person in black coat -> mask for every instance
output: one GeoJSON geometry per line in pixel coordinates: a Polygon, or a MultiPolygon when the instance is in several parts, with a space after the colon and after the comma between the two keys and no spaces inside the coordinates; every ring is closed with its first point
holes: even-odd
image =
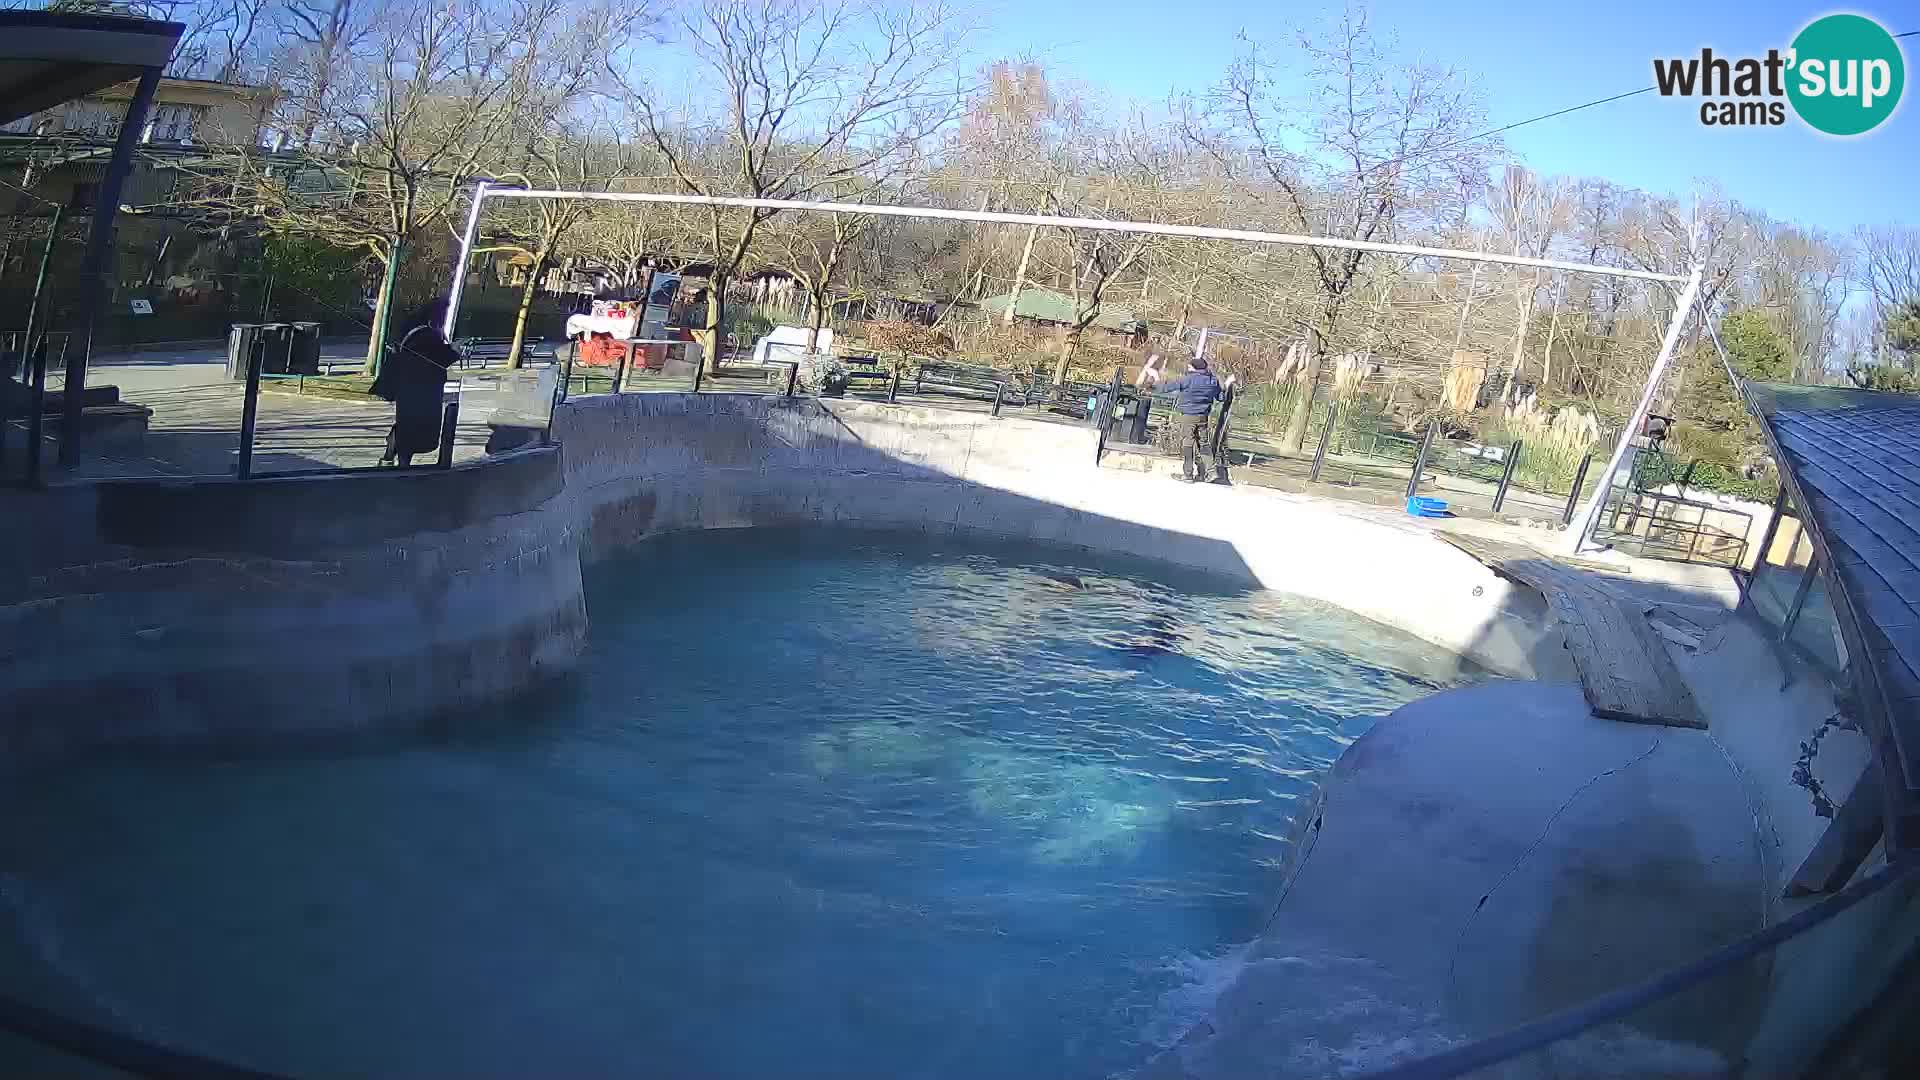
{"type": "Polygon", "coordinates": [[[441,410],[447,371],[459,358],[440,330],[447,310],[447,301],[439,298],[414,311],[396,330],[396,344],[391,348],[371,391],[396,406],[395,421],[389,433],[381,465],[410,465],[413,455],[434,452],[439,447],[441,410]]]}

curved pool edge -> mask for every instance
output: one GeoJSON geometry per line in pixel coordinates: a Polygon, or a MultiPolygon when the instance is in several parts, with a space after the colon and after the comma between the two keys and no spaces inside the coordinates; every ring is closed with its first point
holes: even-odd
{"type": "MultiPolygon", "coordinates": [[[[1224,1080],[1246,1061],[1287,1061],[1297,1033],[1271,1004],[1285,1000],[1301,957],[1336,956],[1359,972],[1353,986],[1374,998],[1373,1013],[1407,1027],[1330,1051],[1375,1055],[1345,1064],[1368,1071],[1487,1036],[1661,973],[1676,963],[1755,933],[1768,922],[1766,862],[1743,793],[1743,783],[1705,731],[1625,725],[1592,717],[1577,684],[1496,680],[1437,692],[1396,709],[1349,745],[1323,779],[1316,814],[1294,838],[1301,853],[1283,885],[1282,904],[1209,1017],[1141,1070],[1148,1080],[1224,1080]]],[[[1741,1059],[1767,1005],[1770,963],[1760,961],[1642,1011],[1626,1026],[1570,1041],[1563,1063],[1646,1054],[1639,1066],[1741,1059]]]]}
{"type": "Polygon", "coordinates": [[[0,540],[0,552],[24,571],[0,596],[0,769],[33,765],[94,746],[398,730],[434,714],[500,701],[574,665],[589,631],[580,569],[666,531],[825,524],[1003,538],[1151,559],[1321,601],[1406,632],[1502,675],[1550,674],[1566,660],[1543,602],[1416,526],[1367,517],[1326,502],[1257,489],[1190,486],[1095,466],[1092,429],[977,413],[857,401],[719,394],[635,394],[569,400],[553,416],[556,445],[527,449],[442,469],[370,470],[252,480],[176,479],[76,485],[38,493],[10,493],[37,526],[0,540]]]}
{"type": "Polygon", "coordinates": [[[438,470],[388,470],[241,480],[199,479],[73,485],[35,494],[35,529],[8,537],[4,554],[27,570],[0,590],[0,772],[35,767],[91,750],[126,745],[211,742],[220,745],[403,729],[445,713],[495,702],[573,668],[585,647],[588,623],[581,587],[578,533],[566,516],[561,453],[549,447],[438,470]]]}
{"type": "Polygon", "coordinates": [[[1571,678],[1560,634],[1538,592],[1509,582],[1418,524],[1398,522],[1341,504],[1257,488],[1183,485],[1146,475],[1094,466],[1094,430],[1011,417],[864,401],[749,396],[648,394],[580,399],[562,405],[553,428],[568,452],[568,494],[582,528],[582,558],[596,562],[661,533],[722,528],[828,525],[987,536],[1149,559],[1329,603],[1435,644],[1501,676],[1571,678]]]}

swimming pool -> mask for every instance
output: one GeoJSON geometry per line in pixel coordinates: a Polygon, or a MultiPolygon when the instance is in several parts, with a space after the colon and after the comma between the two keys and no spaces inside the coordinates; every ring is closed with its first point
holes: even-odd
{"type": "Polygon", "coordinates": [[[17,784],[0,805],[0,965],[7,992],[185,1048],[296,1075],[571,1075],[1074,1078],[1125,1071],[1180,1034],[1206,1004],[1209,962],[1261,932],[1276,902],[1290,821],[1322,770],[1379,714],[1472,674],[1439,649],[1324,605],[1052,549],[945,547],[880,533],[756,531],[686,535],[652,543],[590,573],[591,652],[581,672],[484,718],[453,718],[428,737],[227,756],[190,755],[90,763],[17,784]]]}

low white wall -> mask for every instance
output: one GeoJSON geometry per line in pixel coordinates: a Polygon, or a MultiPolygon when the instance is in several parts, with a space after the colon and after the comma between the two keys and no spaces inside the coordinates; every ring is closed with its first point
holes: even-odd
{"type": "Polygon", "coordinates": [[[1145,556],[1332,603],[1432,642],[1503,674],[1560,676],[1566,671],[1538,594],[1512,586],[1414,521],[1260,489],[1190,485],[1095,467],[1092,429],[982,414],[847,400],[748,396],[649,394],[575,399],[556,410],[553,433],[566,450],[567,493],[584,528],[583,556],[598,559],[647,536],[677,530],[819,523],[990,534],[1145,556]]]}

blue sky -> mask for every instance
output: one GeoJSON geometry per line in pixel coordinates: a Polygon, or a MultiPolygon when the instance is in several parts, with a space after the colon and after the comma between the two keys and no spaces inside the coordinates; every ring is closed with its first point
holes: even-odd
{"type": "MultiPolygon", "coordinates": [[[[1905,38],[1908,87],[1898,114],[1866,137],[1842,141],[1818,135],[1791,118],[1784,128],[1713,129],[1699,124],[1696,104],[1649,94],[1521,128],[1506,135],[1508,145],[1524,163],[1544,173],[1597,176],[1652,191],[1684,195],[1699,180],[1714,181],[1733,198],[1780,218],[1840,231],[1864,224],[1920,223],[1920,71],[1920,38],[1905,38]]],[[[1478,0],[1373,0],[1375,31],[1393,31],[1403,53],[1455,66],[1470,75],[1485,93],[1493,126],[1652,84],[1652,58],[1696,54],[1704,44],[1731,56],[1762,55],[1768,47],[1784,47],[1807,20],[1837,10],[1872,15],[1895,33],[1920,29],[1920,0],[1830,6],[1774,0],[1620,0],[1604,5],[1478,0]]],[[[1185,4],[1140,0],[993,0],[975,48],[986,57],[1032,54],[1053,70],[1113,96],[1109,103],[1163,101],[1171,89],[1200,89],[1218,78],[1234,52],[1239,31],[1279,44],[1292,40],[1291,28],[1338,9],[1338,3],[1288,3],[1271,0],[1206,0],[1185,4]]]]}

